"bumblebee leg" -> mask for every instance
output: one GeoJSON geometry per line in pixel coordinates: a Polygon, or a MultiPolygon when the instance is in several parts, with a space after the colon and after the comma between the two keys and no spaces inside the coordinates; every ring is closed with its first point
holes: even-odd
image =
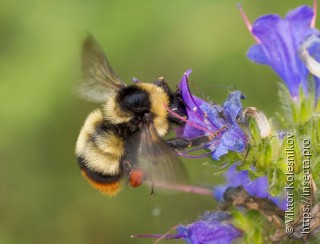
{"type": "Polygon", "coordinates": [[[212,140],[212,136],[199,136],[201,137],[197,137],[190,139],[188,139],[181,137],[174,138],[166,140],[165,141],[166,144],[175,149],[185,149],[191,147],[200,146],[205,144],[212,140]]]}
{"type": "Polygon", "coordinates": [[[150,195],[155,195],[154,186],[153,182],[151,185],[151,190],[150,195]]]}

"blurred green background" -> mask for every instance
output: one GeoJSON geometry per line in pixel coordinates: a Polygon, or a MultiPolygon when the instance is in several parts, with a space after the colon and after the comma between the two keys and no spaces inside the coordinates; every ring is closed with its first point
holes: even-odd
{"type": "MultiPolygon", "coordinates": [[[[0,116],[1,120],[0,153],[1,157],[0,184],[0,243],[96,243],[151,243],[152,240],[130,239],[130,234],[155,233],[163,234],[177,224],[190,222],[205,210],[213,210],[216,205],[211,197],[180,193],[150,195],[150,189],[143,187],[135,189],[125,188],[123,192],[114,198],[105,197],[90,187],[80,174],[74,154],[76,138],[87,114],[98,106],[79,99],[72,94],[76,81],[80,74],[80,47],[87,31],[93,33],[104,48],[112,65],[123,80],[131,83],[132,76],[146,82],[150,82],[163,75],[173,88],[186,69],[193,68],[192,79],[211,99],[220,103],[226,98],[229,90],[238,88],[247,96],[243,106],[256,106],[271,116],[277,106],[277,76],[269,69],[252,63],[245,58],[246,49],[255,42],[248,32],[236,7],[238,0],[185,0],[85,1],[73,0],[67,1],[39,0],[14,1],[2,0],[0,6],[0,116]]],[[[273,0],[265,1],[259,0],[251,1],[247,0],[242,3],[251,21],[264,13],[277,12],[283,14],[300,4],[307,3],[311,5],[313,1],[273,0]]],[[[208,159],[195,160],[184,160],[191,174],[193,184],[207,185],[220,180],[214,174],[215,169],[204,165],[208,159]]]]}

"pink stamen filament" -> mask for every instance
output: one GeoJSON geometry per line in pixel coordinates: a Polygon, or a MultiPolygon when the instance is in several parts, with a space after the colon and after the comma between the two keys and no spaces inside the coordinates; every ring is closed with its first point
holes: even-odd
{"type": "MultiPolygon", "coordinates": [[[[180,156],[186,158],[201,158],[209,156],[214,152],[214,150],[210,151],[210,152],[198,155],[193,156],[191,155],[187,155],[193,152],[198,151],[206,148],[205,147],[205,146],[196,148],[186,151],[180,152],[176,152],[178,156],[180,156]]],[[[213,143],[212,145],[214,145],[213,143]]]]}
{"type": "Polygon", "coordinates": [[[216,135],[221,130],[216,131],[212,131],[195,123],[192,122],[181,116],[174,112],[169,108],[166,106],[165,105],[166,110],[172,115],[188,124],[194,127],[195,128],[196,128],[205,132],[207,132],[211,134],[216,135]]]}
{"type": "Polygon", "coordinates": [[[247,16],[241,4],[238,4],[237,6],[239,10],[243,20],[247,28],[252,35],[254,39],[255,39],[257,43],[258,43],[262,42],[252,33],[252,25],[247,16]]]}
{"type": "Polygon", "coordinates": [[[317,13],[317,0],[314,0],[313,3],[313,10],[314,14],[311,22],[311,27],[314,28],[315,28],[317,13]]]}

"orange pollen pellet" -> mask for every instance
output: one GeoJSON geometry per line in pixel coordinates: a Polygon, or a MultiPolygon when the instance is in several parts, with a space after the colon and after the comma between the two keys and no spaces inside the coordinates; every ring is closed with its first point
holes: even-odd
{"type": "Polygon", "coordinates": [[[132,187],[137,187],[141,185],[143,181],[143,171],[138,169],[135,169],[131,170],[130,174],[129,183],[132,187]]]}

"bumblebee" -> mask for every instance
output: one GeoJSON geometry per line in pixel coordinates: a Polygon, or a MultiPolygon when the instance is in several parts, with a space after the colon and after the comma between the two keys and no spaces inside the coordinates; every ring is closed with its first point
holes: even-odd
{"type": "Polygon", "coordinates": [[[181,149],[201,143],[204,138],[197,138],[193,140],[187,140],[183,138],[175,138],[168,140],[162,139],[173,125],[183,125],[183,121],[177,118],[186,117],[186,108],[181,98],[179,90],[172,92],[164,79],[160,78],[153,83],[145,83],[139,82],[129,85],[125,84],[115,73],[109,63],[101,47],[90,34],[83,43],[82,54],[82,65],[83,81],[79,88],[80,95],[89,100],[102,103],[101,108],[95,110],[89,114],[80,132],[76,145],[76,154],[82,174],[88,180],[91,185],[107,195],[115,195],[120,191],[122,179],[127,177],[129,185],[135,187],[140,186],[144,180],[152,183],[179,184],[185,182],[187,178],[187,171],[176,155],[174,149],[181,149]],[[168,111],[169,110],[180,116],[173,116],[168,111]]]}

